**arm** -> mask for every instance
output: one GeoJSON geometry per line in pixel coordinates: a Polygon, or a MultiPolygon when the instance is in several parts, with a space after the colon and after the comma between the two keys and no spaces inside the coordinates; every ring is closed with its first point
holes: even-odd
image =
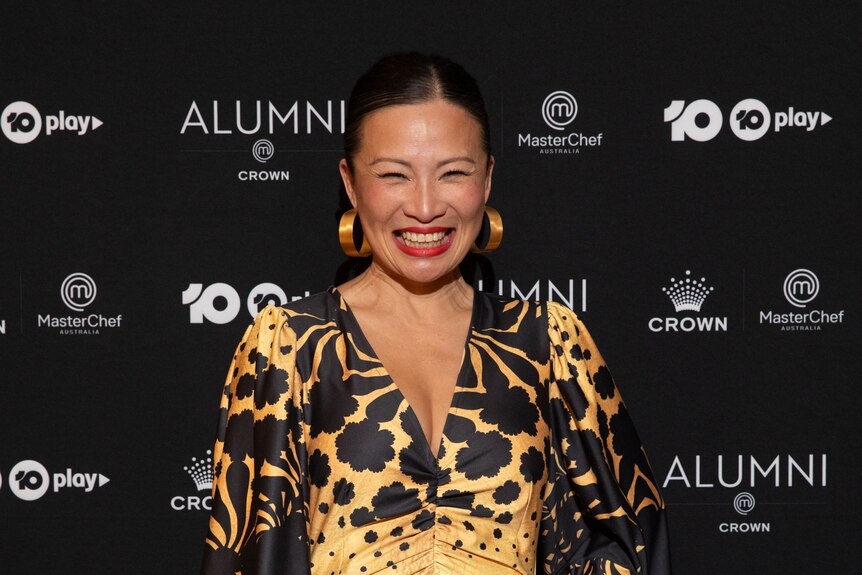
{"type": "Polygon", "coordinates": [[[609,371],[584,325],[571,310],[552,302],[548,304],[551,372],[549,387],[551,446],[550,476],[543,514],[541,552],[545,559],[545,573],[598,573],[655,575],[671,573],[664,503],[653,476],[643,447],[609,371]]]}
{"type": "Polygon", "coordinates": [[[220,415],[214,453],[214,478],[211,513],[201,574],[205,575],[264,574],[292,575],[310,573],[306,525],[307,469],[302,423],[301,382],[295,371],[296,336],[287,323],[287,312],[274,306],[266,306],[246,330],[230,365],[221,399],[220,415]]]}

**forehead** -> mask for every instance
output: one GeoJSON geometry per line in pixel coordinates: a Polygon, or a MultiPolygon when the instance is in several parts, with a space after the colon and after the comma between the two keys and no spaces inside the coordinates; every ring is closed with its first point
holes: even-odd
{"type": "Polygon", "coordinates": [[[359,154],[404,154],[404,155],[439,152],[444,153],[455,152],[472,156],[482,154],[481,125],[465,108],[440,99],[411,104],[388,106],[375,111],[364,118],[361,126],[359,154]]]}

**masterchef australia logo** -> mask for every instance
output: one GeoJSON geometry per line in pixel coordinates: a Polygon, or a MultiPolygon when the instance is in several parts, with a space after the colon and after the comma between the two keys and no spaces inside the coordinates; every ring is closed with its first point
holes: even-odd
{"type": "Polygon", "coordinates": [[[808,506],[822,504],[823,494],[827,486],[827,453],[800,455],[787,454],[763,457],[749,454],[683,457],[675,456],[665,476],[662,487],[677,504],[708,507],[717,505],[729,507],[737,515],[723,518],[716,527],[720,533],[769,533],[773,527],[771,522],[761,520],[769,517],[770,506],[808,506]]]}
{"type": "Polygon", "coordinates": [[[600,132],[584,132],[570,128],[578,115],[579,107],[576,98],[570,92],[563,90],[557,90],[548,94],[544,99],[541,106],[541,116],[547,126],[552,131],[547,131],[543,128],[529,132],[517,134],[517,142],[518,148],[530,149],[544,155],[575,155],[580,154],[581,150],[601,148],[604,134],[600,132]]]}
{"type": "Polygon", "coordinates": [[[775,326],[782,332],[806,332],[821,331],[824,326],[843,324],[845,317],[845,310],[825,310],[812,304],[820,292],[820,281],[817,275],[811,270],[800,268],[790,272],[784,279],[782,288],[785,299],[792,308],[775,310],[760,310],[759,315],[759,323],[775,326]]]}
{"type": "Polygon", "coordinates": [[[70,312],[37,314],[37,328],[53,328],[61,335],[99,335],[103,329],[120,328],[123,318],[122,314],[112,316],[99,313],[86,313],[87,308],[95,301],[98,291],[96,281],[89,275],[82,272],[76,272],[67,276],[60,285],[60,298],[70,312]]]}
{"type": "Polygon", "coordinates": [[[672,304],[677,315],[664,317],[654,317],[649,320],[648,327],[653,332],[726,332],[728,328],[728,317],[706,316],[700,314],[703,304],[714,290],[714,286],[708,285],[705,277],[693,277],[690,270],[686,270],[684,277],[671,277],[669,285],[662,288],[672,304]]]}

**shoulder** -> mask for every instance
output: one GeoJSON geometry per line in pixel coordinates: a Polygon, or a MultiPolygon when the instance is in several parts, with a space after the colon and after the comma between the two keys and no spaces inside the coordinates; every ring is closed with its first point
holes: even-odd
{"type": "Polygon", "coordinates": [[[548,312],[548,331],[553,355],[566,358],[591,365],[593,370],[599,369],[606,370],[604,360],[592,336],[581,318],[571,309],[557,302],[547,302],[548,312]]]}
{"type": "Polygon", "coordinates": [[[324,316],[326,291],[282,305],[267,305],[261,309],[247,326],[237,349],[237,354],[258,354],[277,347],[280,352],[292,351],[292,346],[299,338],[299,334],[307,330],[310,324],[320,324],[324,316]]]}
{"type": "Polygon", "coordinates": [[[329,291],[324,291],[280,305],[267,305],[260,310],[248,328],[262,335],[267,331],[278,332],[291,331],[296,333],[306,331],[310,326],[324,324],[331,318],[332,308],[336,306],[329,291]]]}
{"type": "Polygon", "coordinates": [[[543,302],[547,308],[548,322],[549,331],[566,333],[570,336],[579,337],[582,331],[586,331],[586,327],[580,317],[570,308],[558,302],[552,301],[543,302]]]}

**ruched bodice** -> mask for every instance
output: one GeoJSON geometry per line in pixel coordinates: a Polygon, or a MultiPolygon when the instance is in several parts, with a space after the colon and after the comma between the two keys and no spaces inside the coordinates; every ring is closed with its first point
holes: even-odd
{"type": "Polygon", "coordinates": [[[366,340],[357,321],[337,289],[332,289],[282,307],[270,306],[261,311],[240,342],[225,384],[218,436],[212,510],[203,573],[294,574],[384,573],[466,575],[492,573],[666,573],[666,547],[663,504],[639,441],[609,373],[582,323],[571,311],[557,304],[507,300],[475,291],[471,326],[438,453],[432,453],[415,413],[366,340]]]}

